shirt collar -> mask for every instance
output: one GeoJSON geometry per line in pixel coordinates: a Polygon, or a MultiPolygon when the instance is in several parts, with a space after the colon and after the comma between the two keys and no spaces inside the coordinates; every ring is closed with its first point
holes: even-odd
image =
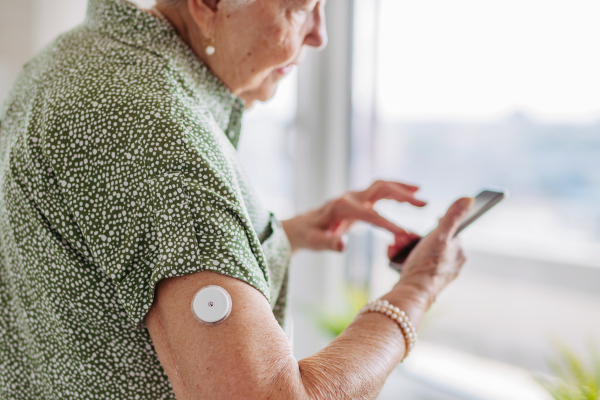
{"type": "Polygon", "coordinates": [[[89,0],[85,24],[89,27],[128,45],[147,50],[165,58],[177,69],[188,76],[196,86],[196,90],[202,92],[210,106],[210,110],[217,123],[236,148],[239,141],[242,115],[245,107],[245,101],[232,93],[209,69],[196,55],[193,51],[179,36],[170,25],[149,13],[124,0],[89,0]]]}

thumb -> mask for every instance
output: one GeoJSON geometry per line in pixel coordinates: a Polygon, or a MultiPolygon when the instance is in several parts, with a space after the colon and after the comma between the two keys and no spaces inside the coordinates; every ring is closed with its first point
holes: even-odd
{"type": "Polygon", "coordinates": [[[444,217],[440,220],[439,227],[444,231],[448,232],[449,237],[453,237],[458,228],[460,224],[466,216],[473,205],[474,199],[466,197],[459,199],[452,204],[446,213],[444,217]]]}

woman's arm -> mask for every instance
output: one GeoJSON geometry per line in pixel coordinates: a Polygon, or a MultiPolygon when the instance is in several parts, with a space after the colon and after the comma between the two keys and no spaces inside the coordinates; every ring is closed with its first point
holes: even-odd
{"type": "MultiPolygon", "coordinates": [[[[145,319],[160,360],[169,378],[178,399],[311,399],[375,399],[390,372],[401,360],[405,352],[404,338],[397,324],[388,317],[374,313],[361,315],[336,339],[326,348],[314,355],[298,362],[294,359],[288,340],[274,318],[268,303],[259,291],[239,280],[208,271],[162,281],[157,287],[155,303],[145,319]],[[191,311],[192,296],[205,285],[219,285],[230,293],[233,305],[232,313],[225,322],[216,326],[204,326],[194,318],[191,311]]],[[[452,206],[436,230],[420,243],[406,262],[404,275],[392,291],[384,298],[407,312],[415,327],[419,328],[424,314],[439,291],[456,276],[464,260],[459,244],[452,236],[471,203],[464,199],[452,206]]]]}

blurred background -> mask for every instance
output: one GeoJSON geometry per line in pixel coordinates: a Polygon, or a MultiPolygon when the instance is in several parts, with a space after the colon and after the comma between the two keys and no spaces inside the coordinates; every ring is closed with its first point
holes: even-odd
{"type": "MultiPolygon", "coordinates": [[[[506,188],[512,195],[461,235],[469,259],[460,277],[438,299],[426,319],[415,352],[390,376],[380,399],[445,400],[449,399],[508,400],[549,399],[571,391],[564,399],[593,399],[578,396],[593,374],[594,343],[600,346],[600,72],[600,3],[596,0],[427,0],[328,0],[326,7],[330,43],[325,51],[310,54],[304,64],[282,82],[274,99],[246,113],[239,153],[264,202],[283,220],[351,190],[365,188],[375,179],[388,179],[421,185],[421,197],[430,202],[423,210],[382,200],[376,207],[384,215],[408,229],[425,235],[456,197],[476,195],[482,188],[506,188]],[[569,377],[551,366],[554,361],[568,370],[579,370],[570,389],[552,377],[569,377]]],[[[351,231],[349,248],[344,254],[300,252],[293,258],[290,336],[297,359],[323,348],[351,320],[364,301],[384,294],[399,278],[389,267],[385,251],[393,237],[382,230],[359,224],[351,231]]],[[[23,64],[53,38],[84,20],[85,0],[0,0],[0,97],[3,101],[23,64]]],[[[136,1],[145,7],[152,1],[136,1]]]]}

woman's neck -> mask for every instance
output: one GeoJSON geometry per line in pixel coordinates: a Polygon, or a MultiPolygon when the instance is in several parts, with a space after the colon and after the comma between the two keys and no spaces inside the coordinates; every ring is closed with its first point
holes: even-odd
{"type": "Polygon", "coordinates": [[[200,33],[194,27],[194,22],[187,11],[181,7],[187,7],[187,3],[184,1],[182,5],[174,7],[168,7],[159,3],[147,11],[151,13],[158,18],[166,20],[181,38],[183,42],[187,44],[194,52],[199,59],[203,61],[206,65],[210,65],[203,57],[202,49],[197,47],[195,44],[199,43],[203,43],[203,39],[200,33]]]}
{"type": "Polygon", "coordinates": [[[246,109],[250,108],[254,102],[253,96],[247,96],[247,92],[240,92],[240,88],[231,87],[215,70],[205,54],[202,44],[204,43],[204,38],[202,34],[195,24],[187,8],[187,3],[183,1],[180,5],[172,7],[165,6],[159,3],[150,9],[146,10],[158,18],[168,23],[180,37],[192,50],[199,59],[228,87],[231,92],[244,99],[246,103],[246,109]]]}

